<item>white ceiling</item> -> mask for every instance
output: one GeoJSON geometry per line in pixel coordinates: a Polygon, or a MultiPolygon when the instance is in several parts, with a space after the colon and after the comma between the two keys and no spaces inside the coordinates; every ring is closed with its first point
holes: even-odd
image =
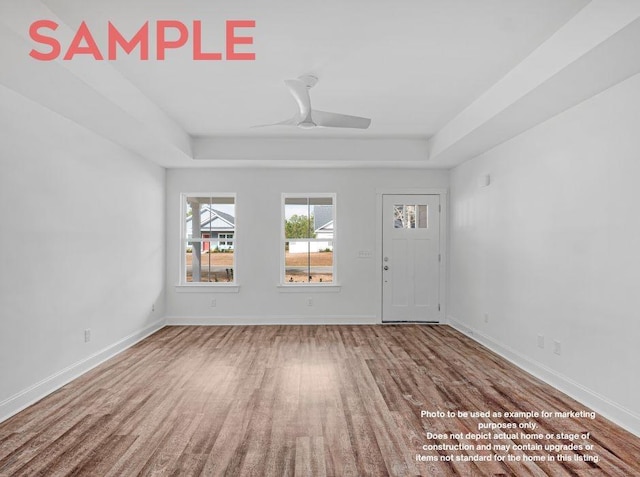
{"type": "Polygon", "coordinates": [[[321,165],[451,167],[640,70],[639,61],[624,55],[630,45],[637,58],[638,2],[619,0],[433,0],[379,1],[375,0],[269,1],[173,0],[8,0],[1,4],[0,83],[115,142],[167,167],[250,165],[321,165]],[[129,38],[148,20],[151,24],[151,61],[140,61],[136,54],[109,62],[77,57],[70,61],[38,62],[27,55],[35,45],[28,36],[29,23],[44,17],[62,24],[55,34],[65,48],[81,21],[86,21],[105,56],[108,20],[129,38]],[[255,51],[256,61],[193,61],[191,43],[179,50],[168,51],[165,61],[154,60],[155,20],[202,21],[204,51],[224,50],[224,22],[228,19],[248,19],[256,21],[256,28],[238,31],[254,37],[254,44],[238,47],[238,51],[255,51]],[[373,118],[369,130],[301,129],[281,127],[255,129],[250,126],[291,118],[297,108],[282,81],[310,72],[321,80],[311,92],[314,108],[373,118]],[[581,88],[574,85],[606,58],[617,60],[606,75],[594,74],[581,88]]]}
{"type": "Polygon", "coordinates": [[[273,1],[131,1],[44,0],[46,4],[71,27],[85,20],[105,39],[108,20],[131,36],[148,19],[177,19],[189,24],[196,18],[202,21],[205,44],[212,52],[224,48],[224,19],[255,19],[256,27],[252,30],[240,30],[240,34],[254,34],[254,46],[238,48],[256,53],[256,62],[213,62],[193,61],[191,49],[169,51],[165,61],[141,62],[138,58],[130,57],[114,63],[116,69],[190,134],[199,136],[262,135],[294,134],[332,137],[343,132],[339,130],[301,131],[276,128],[253,131],[250,126],[286,119],[296,111],[295,105],[282,80],[313,72],[321,81],[312,91],[313,105],[319,109],[367,116],[373,119],[371,128],[364,136],[430,136],[464,107],[499,79],[570,18],[584,2],[579,0],[485,0],[478,2],[448,0],[374,1],[369,0],[273,1]]]}

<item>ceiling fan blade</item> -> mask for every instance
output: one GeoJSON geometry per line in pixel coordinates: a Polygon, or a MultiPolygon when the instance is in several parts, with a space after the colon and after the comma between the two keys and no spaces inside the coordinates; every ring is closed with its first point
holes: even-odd
{"type": "Polygon", "coordinates": [[[367,129],[371,123],[371,119],[367,118],[342,114],[339,113],[327,112],[316,110],[312,110],[311,114],[313,121],[317,126],[324,127],[348,128],[367,129]]]}
{"type": "Polygon", "coordinates": [[[297,126],[298,122],[295,118],[291,118],[286,120],[275,123],[258,125],[251,126],[251,128],[257,128],[275,126],[297,126]]]}
{"type": "Polygon", "coordinates": [[[285,80],[285,83],[289,89],[290,92],[298,104],[299,112],[299,116],[302,121],[306,120],[309,116],[311,112],[311,105],[308,85],[300,79],[292,79],[290,80],[285,80]]]}
{"type": "Polygon", "coordinates": [[[371,123],[371,119],[367,118],[311,109],[311,103],[309,91],[317,82],[318,78],[312,75],[303,75],[296,79],[289,79],[284,81],[294,99],[298,106],[298,113],[292,118],[277,123],[254,126],[252,128],[283,125],[290,126],[296,126],[302,129],[311,129],[317,127],[348,128],[367,129],[371,123]]]}

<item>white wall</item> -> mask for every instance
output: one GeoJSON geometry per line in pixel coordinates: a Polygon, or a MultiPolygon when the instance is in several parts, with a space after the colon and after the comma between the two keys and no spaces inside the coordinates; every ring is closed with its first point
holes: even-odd
{"type": "Polygon", "coordinates": [[[640,203],[640,76],[635,76],[537,127],[452,170],[451,179],[449,317],[454,323],[518,362],[636,432],[640,433],[640,380],[637,367],[640,362],[640,215],[636,209],[640,203]],[[479,188],[478,178],[489,173],[491,185],[479,188]],[[561,343],[561,355],[554,354],[553,340],[561,343]],[[545,336],[544,349],[537,347],[538,334],[545,336]]]}
{"type": "Polygon", "coordinates": [[[0,215],[2,219],[0,237],[0,420],[158,326],[164,314],[164,202],[165,170],[142,159],[0,86],[0,215]],[[84,343],[84,329],[91,329],[91,342],[84,343]]]}
{"type": "Polygon", "coordinates": [[[379,260],[357,258],[360,250],[376,251],[377,225],[376,190],[382,188],[404,190],[411,188],[447,188],[449,172],[407,169],[176,169],[167,171],[167,314],[169,323],[317,323],[326,322],[345,323],[380,322],[379,282],[378,273],[379,260]],[[236,276],[240,286],[238,293],[187,293],[176,291],[175,285],[179,282],[180,244],[180,192],[237,192],[236,219],[236,276]],[[307,290],[302,293],[285,292],[277,286],[280,279],[281,197],[283,192],[319,192],[336,193],[336,252],[340,291],[329,293],[307,290]],[[314,306],[307,306],[307,297],[313,298],[314,306]],[[216,298],[216,308],[210,307],[212,298],[216,298]]]}

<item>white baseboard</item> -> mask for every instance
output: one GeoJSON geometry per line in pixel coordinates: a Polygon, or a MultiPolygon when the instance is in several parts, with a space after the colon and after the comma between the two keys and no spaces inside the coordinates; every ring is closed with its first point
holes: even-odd
{"type": "Polygon", "coordinates": [[[479,343],[488,348],[529,373],[554,387],[632,433],[640,438],[640,416],[613,401],[534,360],[499,342],[477,330],[470,327],[460,322],[453,317],[447,316],[447,322],[454,328],[479,343]]]}
{"type": "Polygon", "coordinates": [[[95,353],[71,365],[6,399],[0,403],[0,423],[14,415],[95,367],[125,350],[165,326],[164,318],[146,327],[95,353]]]}
{"type": "Polygon", "coordinates": [[[191,317],[177,316],[170,316],[166,318],[166,325],[335,325],[347,325],[380,324],[380,318],[374,315],[333,315],[313,316],[295,315],[287,316],[279,315],[271,316],[267,315],[255,316],[221,316],[209,317],[195,316],[191,317]]]}

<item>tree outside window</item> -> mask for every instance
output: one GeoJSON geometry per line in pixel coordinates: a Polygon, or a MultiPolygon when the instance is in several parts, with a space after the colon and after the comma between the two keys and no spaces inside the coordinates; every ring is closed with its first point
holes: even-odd
{"type": "Polygon", "coordinates": [[[311,284],[332,283],[335,279],[335,262],[334,258],[335,230],[335,194],[326,194],[310,196],[290,195],[284,194],[283,199],[283,236],[284,260],[282,274],[284,284],[311,284]]]}

